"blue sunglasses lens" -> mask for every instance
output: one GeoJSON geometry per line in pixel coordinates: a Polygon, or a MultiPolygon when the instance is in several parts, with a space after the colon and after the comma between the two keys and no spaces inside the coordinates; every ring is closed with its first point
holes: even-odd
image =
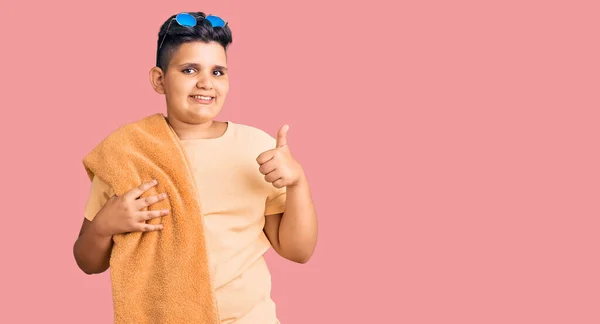
{"type": "Polygon", "coordinates": [[[224,20],[219,17],[211,15],[210,15],[206,17],[206,21],[207,20],[211,23],[212,27],[223,27],[225,24],[224,20]]]}
{"type": "Polygon", "coordinates": [[[180,25],[185,26],[192,27],[196,25],[196,18],[193,16],[189,14],[185,13],[181,13],[176,16],[176,20],[180,25]]]}

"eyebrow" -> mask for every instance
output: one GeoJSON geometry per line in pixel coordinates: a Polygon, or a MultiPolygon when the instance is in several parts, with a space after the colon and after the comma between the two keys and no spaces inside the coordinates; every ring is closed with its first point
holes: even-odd
{"type": "MultiPolygon", "coordinates": [[[[200,65],[196,63],[185,63],[180,65],[179,64],[179,68],[188,67],[192,67],[198,69],[200,69],[200,65]]],[[[214,68],[217,69],[222,70],[226,72],[227,70],[227,68],[223,66],[219,65],[215,65],[214,68]]]]}

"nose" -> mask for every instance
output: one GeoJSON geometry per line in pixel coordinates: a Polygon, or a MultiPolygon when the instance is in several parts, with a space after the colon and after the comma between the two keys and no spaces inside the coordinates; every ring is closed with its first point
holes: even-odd
{"type": "Polygon", "coordinates": [[[208,90],[212,89],[212,80],[210,76],[205,73],[199,73],[198,76],[197,85],[195,86],[200,89],[204,89],[208,90]]]}

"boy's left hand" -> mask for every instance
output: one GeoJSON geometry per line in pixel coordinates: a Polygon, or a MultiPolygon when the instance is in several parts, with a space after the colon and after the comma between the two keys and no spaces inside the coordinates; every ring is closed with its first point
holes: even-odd
{"type": "Polygon", "coordinates": [[[259,171],[265,176],[265,180],[277,188],[281,188],[287,186],[292,186],[298,183],[304,175],[304,171],[302,167],[292,156],[286,138],[289,127],[288,125],[284,125],[279,130],[277,134],[276,144],[276,148],[264,152],[257,157],[257,161],[260,166],[259,171]]]}

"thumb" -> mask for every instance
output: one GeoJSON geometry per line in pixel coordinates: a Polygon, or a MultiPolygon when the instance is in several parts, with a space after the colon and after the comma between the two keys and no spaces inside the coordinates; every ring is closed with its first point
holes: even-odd
{"type": "Polygon", "coordinates": [[[278,148],[287,145],[287,138],[286,138],[288,130],[289,130],[289,126],[286,124],[280,128],[277,134],[276,144],[276,148],[278,148]]]}

